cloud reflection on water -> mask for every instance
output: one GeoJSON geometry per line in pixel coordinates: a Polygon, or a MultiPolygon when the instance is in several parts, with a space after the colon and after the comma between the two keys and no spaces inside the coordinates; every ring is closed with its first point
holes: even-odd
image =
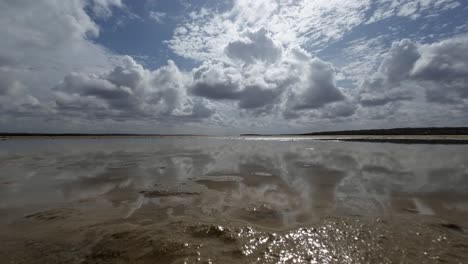
{"type": "Polygon", "coordinates": [[[198,217],[224,217],[272,227],[285,227],[309,222],[327,215],[340,214],[391,214],[408,208],[422,214],[467,213],[466,199],[468,195],[468,148],[464,146],[380,144],[376,143],[328,142],[308,140],[294,141],[251,141],[223,138],[171,138],[165,139],[73,140],[41,141],[30,145],[20,141],[5,142],[0,154],[1,171],[0,182],[14,182],[0,185],[0,207],[10,207],[25,204],[45,204],[60,201],[97,201],[109,203],[109,208],[118,208],[124,217],[130,216],[144,206],[152,206],[171,217],[177,215],[188,215],[198,217]],[[202,189],[202,196],[143,197],[138,191],[155,188],[155,185],[202,189]]]}

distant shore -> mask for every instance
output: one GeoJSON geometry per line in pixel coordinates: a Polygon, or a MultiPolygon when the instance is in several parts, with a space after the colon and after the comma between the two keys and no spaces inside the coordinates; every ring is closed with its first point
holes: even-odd
{"type": "MultiPolygon", "coordinates": [[[[346,141],[361,142],[390,143],[405,144],[468,144],[468,127],[428,127],[424,128],[404,128],[382,129],[360,130],[330,131],[309,133],[297,134],[244,134],[225,137],[266,138],[271,138],[280,137],[278,138],[291,137],[304,138],[318,140],[346,141]]],[[[192,134],[147,134],[101,133],[94,133],[90,134],[84,133],[0,133],[0,140],[21,139],[97,139],[120,138],[135,138],[182,137],[219,137],[217,136],[202,135],[192,134]]]]}
{"type": "MultiPolygon", "coordinates": [[[[335,131],[326,131],[307,133],[283,134],[254,134],[250,133],[244,134],[240,134],[240,136],[330,136],[353,135],[402,135],[400,136],[409,135],[468,135],[468,127],[425,127],[413,128],[407,127],[405,128],[379,129],[349,130],[335,131]]],[[[100,137],[104,136],[109,137],[129,137],[127,136],[135,137],[176,136],[208,136],[201,134],[151,134],[129,133],[32,133],[18,132],[20,133],[12,132],[0,132],[0,137],[13,137],[11,136],[20,137],[24,136],[47,137],[77,137],[81,136],[88,137],[100,137]]]]}
{"type": "MultiPolygon", "coordinates": [[[[280,135],[295,136],[331,136],[354,135],[402,135],[400,136],[409,135],[468,135],[468,127],[428,127],[412,128],[406,127],[408,128],[377,129],[354,130],[332,131],[327,131],[307,133],[291,134],[282,134],[280,135]]],[[[274,134],[243,134],[240,136],[279,136],[274,134]]]]}

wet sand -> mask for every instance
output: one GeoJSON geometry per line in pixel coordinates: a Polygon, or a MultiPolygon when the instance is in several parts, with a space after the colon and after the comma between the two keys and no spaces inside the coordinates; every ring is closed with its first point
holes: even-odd
{"type": "Polygon", "coordinates": [[[468,259],[468,168],[468,147],[463,145],[402,145],[355,142],[335,142],[293,138],[272,139],[187,137],[148,139],[122,138],[107,139],[7,140],[0,143],[0,258],[3,263],[466,263],[468,259]]]}

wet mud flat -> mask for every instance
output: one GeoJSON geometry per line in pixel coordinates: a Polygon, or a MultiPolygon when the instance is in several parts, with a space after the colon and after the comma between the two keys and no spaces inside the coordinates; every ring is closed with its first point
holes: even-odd
{"type": "Polygon", "coordinates": [[[355,216],[327,217],[312,225],[282,230],[269,229],[224,219],[203,219],[208,221],[204,222],[199,219],[181,218],[162,221],[150,216],[155,212],[142,212],[129,218],[100,221],[85,215],[77,209],[67,208],[57,208],[28,215],[21,219],[17,219],[11,223],[8,229],[1,228],[1,249],[0,256],[3,263],[465,263],[468,256],[468,237],[465,229],[455,224],[448,223],[440,219],[410,215],[388,218],[359,217],[355,216]]]}
{"type": "Polygon", "coordinates": [[[402,145],[356,142],[332,142],[293,138],[286,140],[231,138],[196,138],[158,139],[20,140],[2,142],[0,148],[0,263],[466,263],[468,259],[468,168],[468,147],[461,145],[402,145]]]}

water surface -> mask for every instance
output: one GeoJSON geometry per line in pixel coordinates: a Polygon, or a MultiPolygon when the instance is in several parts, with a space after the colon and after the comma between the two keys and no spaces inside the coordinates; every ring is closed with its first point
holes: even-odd
{"type": "MultiPolygon", "coordinates": [[[[396,219],[403,217],[427,217],[460,225],[468,218],[468,145],[405,145],[401,144],[323,141],[306,138],[293,138],[191,137],[148,138],[14,140],[0,142],[0,210],[5,217],[2,221],[4,228],[25,215],[42,220],[67,219],[75,214],[70,209],[79,210],[82,223],[90,219],[102,221],[116,220],[129,222],[133,219],[156,221],[167,226],[175,221],[196,222],[220,225],[247,226],[256,230],[286,232],[301,227],[317,225],[330,217],[359,219],[368,218],[396,219]],[[55,208],[69,208],[64,211],[50,211],[44,214],[35,214],[55,208]]],[[[456,235],[463,236],[463,226],[456,235]]]]}

